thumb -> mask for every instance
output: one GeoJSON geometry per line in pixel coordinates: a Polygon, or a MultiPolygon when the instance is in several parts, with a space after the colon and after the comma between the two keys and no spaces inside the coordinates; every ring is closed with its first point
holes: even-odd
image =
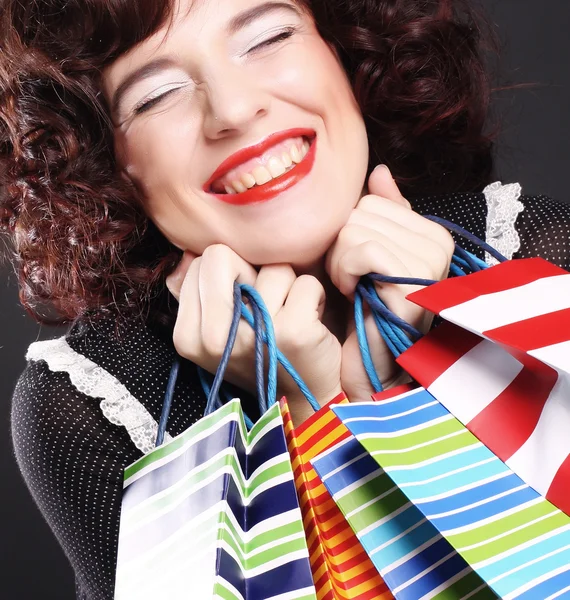
{"type": "Polygon", "coordinates": [[[398,203],[408,208],[412,208],[410,204],[402,195],[387,165],[381,164],[374,169],[370,175],[368,182],[368,190],[370,194],[376,195],[398,203]]]}
{"type": "Polygon", "coordinates": [[[187,250],[183,254],[181,259],[174,271],[166,277],[165,284],[174,297],[179,300],[181,287],[190,266],[193,261],[197,256],[197,255],[187,250]]]}

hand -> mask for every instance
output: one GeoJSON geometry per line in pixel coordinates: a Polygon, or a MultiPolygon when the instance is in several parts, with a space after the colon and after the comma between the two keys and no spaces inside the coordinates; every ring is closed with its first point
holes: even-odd
{"type": "MultiPolygon", "coordinates": [[[[178,267],[167,279],[167,287],[180,303],[173,335],[174,345],[178,353],[213,374],[217,369],[226,344],[234,309],[234,282],[245,283],[255,287],[264,300],[273,320],[277,346],[289,360],[322,405],[333,398],[341,391],[340,382],[341,348],[339,341],[321,322],[325,301],[325,291],[317,279],[308,275],[297,277],[290,265],[283,264],[263,266],[258,272],[227,246],[219,244],[208,247],[200,257],[186,251],[178,267]]],[[[224,379],[255,395],[255,338],[253,329],[241,319],[235,344],[224,379]]],[[[287,396],[294,422],[298,424],[311,414],[312,409],[290,376],[281,367],[278,374],[278,394],[287,396]]]]}
{"type": "MultiPolygon", "coordinates": [[[[333,283],[346,296],[351,298],[361,276],[373,272],[385,275],[440,280],[447,276],[455,246],[451,235],[442,227],[413,212],[409,203],[401,194],[387,167],[382,166],[373,171],[368,182],[368,194],[361,199],[327,255],[326,267],[333,283]]],[[[352,317],[349,323],[348,335],[342,350],[341,382],[343,389],[351,400],[369,400],[373,391],[363,366],[352,317]]],[[[424,333],[428,331],[434,316],[406,299],[406,295],[419,288],[416,286],[376,283],[378,294],[390,310],[424,333]]],[[[382,339],[371,316],[367,313],[365,321],[372,357],[379,377],[385,387],[389,387],[397,381],[401,374],[391,353],[382,339]]]]}

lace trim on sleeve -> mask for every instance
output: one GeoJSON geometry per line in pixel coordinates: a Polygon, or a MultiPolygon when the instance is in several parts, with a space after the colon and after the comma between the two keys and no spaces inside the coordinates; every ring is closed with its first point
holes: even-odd
{"type": "MultiPolygon", "coordinates": [[[[115,425],[124,426],[136,447],[144,453],[151,451],[155,446],[158,424],[147,410],[127,389],[122,383],[108,372],[81,354],[73,350],[66,341],[65,336],[57,339],[35,342],[30,345],[26,356],[27,360],[35,361],[44,360],[52,372],[68,372],[72,384],[80,392],[90,397],[101,399],[100,407],[105,417],[115,425]]],[[[170,434],[165,434],[165,441],[170,440],[170,434]]]]}
{"type": "MultiPolygon", "coordinates": [[[[510,260],[520,248],[521,243],[515,224],[518,214],[524,210],[524,205],[519,201],[522,191],[521,187],[518,183],[503,185],[498,181],[487,186],[483,191],[487,203],[486,242],[510,260]]],[[[485,252],[485,260],[488,265],[496,265],[498,261],[485,252]]]]}

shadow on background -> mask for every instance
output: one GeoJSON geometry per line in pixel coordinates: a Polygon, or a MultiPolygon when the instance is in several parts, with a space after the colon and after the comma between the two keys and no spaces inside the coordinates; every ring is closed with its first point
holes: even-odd
{"type": "MultiPolygon", "coordinates": [[[[501,93],[496,100],[495,106],[503,116],[503,133],[497,153],[498,172],[503,183],[521,182],[525,194],[544,194],[565,201],[570,201],[566,170],[570,165],[570,153],[567,138],[570,132],[568,109],[570,105],[570,76],[566,65],[570,56],[570,4],[565,0],[550,0],[544,3],[533,0],[486,0],[486,4],[504,42],[502,80],[508,83],[530,82],[539,84],[532,89],[501,93]]],[[[31,341],[64,335],[64,329],[40,328],[27,316],[18,304],[14,275],[2,267],[0,274],[0,360],[3,368],[0,382],[0,474],[3,492],[0,502],[0,571],[2,575],[2,597],[19,599],[68,600],[74,598],[73,576],[65,557],[32,500],[17,469],[11,446],[9,424],[10,398],[17,379],[24,367],[26,350],[31,341]]]]}

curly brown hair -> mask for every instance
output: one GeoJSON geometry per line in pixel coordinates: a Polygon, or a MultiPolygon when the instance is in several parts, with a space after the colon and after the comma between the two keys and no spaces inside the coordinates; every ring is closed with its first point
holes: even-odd
{"type": "MultiPolygon", "coordinates": [[[[98,85],[102,69],[165,24],[172,12],[172,0],[36,0],[29,2],[4,0],[0,20],[0,227],[11,240],[23,306],[37,320],[44,323],[65,323],[85,315],[137,316],[171,323],[174,309],[169,303],[163,280],[176,264],[181,252],[170,244],[147,217],[132,187],[118,174],[113,151],[112,126],[98,85]]],[[[349,77],[366,124],[370,148],[369,172],[379,162],[387,163],[406,197],[462,191],[479,191],[492,179],[492,135],[485,131],[491,89],[485,59],[487,50],[496,51],[497,42],[490,28],[467,0],[296,0],[313,14],[321,36],[335,47],[349,77]]]]}

